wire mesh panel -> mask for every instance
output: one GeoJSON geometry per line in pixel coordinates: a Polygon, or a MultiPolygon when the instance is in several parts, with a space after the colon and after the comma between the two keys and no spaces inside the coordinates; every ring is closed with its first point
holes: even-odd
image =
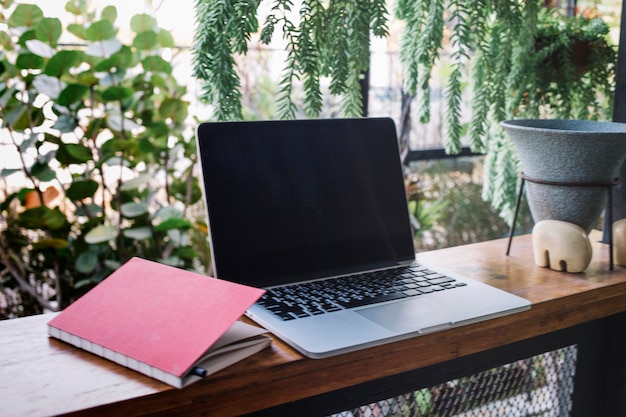
{"type": "Polygon", "coordinates": [[[573,345],[519,361],[433,386],[336,414],[331,417],[384,417],[391,416],[414,417],[540,417],[561,417],[568,416],[571,410],[577,352],[577,346],[573,345]]]}

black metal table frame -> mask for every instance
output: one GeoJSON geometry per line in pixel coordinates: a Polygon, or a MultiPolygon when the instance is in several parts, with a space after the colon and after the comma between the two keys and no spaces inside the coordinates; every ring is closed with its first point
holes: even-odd
{"type": "Polygon", "coordinates": [[[541,354],[576,344],[577,348],[576,373],[574,379],[574,388],[571,417],[601,416],[606,417],[626,416],[626,331],[626,312],[617,315],[593,321],[486,351],[427,367],[312,397],[254,413],[247,416],[325,416],[408,393],[541,354]]]}

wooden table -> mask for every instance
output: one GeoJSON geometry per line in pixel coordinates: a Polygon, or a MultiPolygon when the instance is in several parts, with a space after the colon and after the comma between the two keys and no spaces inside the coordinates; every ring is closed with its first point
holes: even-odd
{"type": "Polygon", "coordinates": [[[557,345],[562,338],[582,341],[577,373],[575,405],[580,415],[608,401],[606,395],[616,400],[609,406],[618,413],[624,413],[626,368],[621,349],[625,347],[626,268],[616,266],[614,271],[609,270],[607,245],[594,242],[594,257],[588,270],[581,274],[561,273],[534,266],[529,235],[514,238],[510,256],[505,255],[507,240],[503,239],[434,251],[417,255],[424,264],[439,265],[528,299],[533,303],[530,310],[512,315],[321,360],[307,359],[278,340],[274,340],[272,347],[187,388],[178,390],[46,336],[46,324],[53,315],[42,315],[0,322],[0,416],[87,415],[91,416],[186,415],[212,415],[221,417],[245,414],[277,406],[281,412],[274,410],[266,415],[291,415],[296,412],[315,414],[342,410],[341,406],[348,404],[363,404],[379,395],[389,395],[405,387],[425,369],[439,369],[442,375],[490,365],[493,359],[546,346],[557,345]],[[591,341],[587,345],[579,334],[586,334],[591,341]]]}

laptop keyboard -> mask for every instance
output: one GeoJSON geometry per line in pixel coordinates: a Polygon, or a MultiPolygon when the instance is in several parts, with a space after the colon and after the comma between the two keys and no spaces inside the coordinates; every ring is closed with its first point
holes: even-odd
{"type": "Polygon", "coordinates": [[[315,281],[288,286],[270,288],[257,302],[284,320],[289,320],[323,314],[350,308],[358,307],[445,290],[468,285],[448,276],[440,274],[419,265],[404,267],[315,281]]]}

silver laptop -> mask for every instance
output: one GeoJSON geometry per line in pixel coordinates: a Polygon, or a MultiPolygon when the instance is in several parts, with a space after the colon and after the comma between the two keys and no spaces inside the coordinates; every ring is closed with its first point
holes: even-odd
{"type": "Polygon", "coordinates": [[[267,293],[246,312],[248,316],[308,357],[322,358],[529,309],[530,303],[526,300],[479,282],[439,273],[416,264],[401,162],[394,123],[390,118],[362,118],[358,119],[332,119],[202,123],[196,130],[208,216],[214,273],[218,278],[267,289],[267,293]]]}

